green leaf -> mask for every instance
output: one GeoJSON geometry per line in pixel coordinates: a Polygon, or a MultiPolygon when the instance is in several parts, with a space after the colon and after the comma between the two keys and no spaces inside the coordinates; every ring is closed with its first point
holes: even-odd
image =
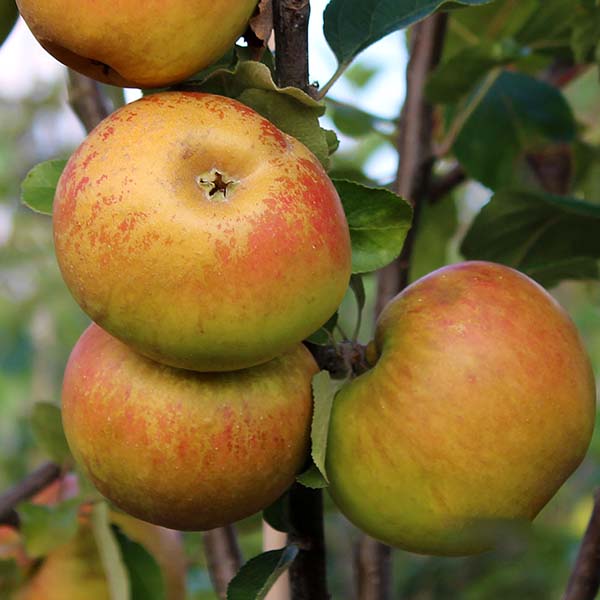
{"type": "Polygon", "coordinates": [[[312,334],[307,338],[307,341],[313,343],[313,344],[324,345],[330,344],[332,339],[332,333],[338,320],[338,313],[336,312],[321,328],[312,334]]]}
{"type": "Polygon", "coordinates": [[[266,65],[255,61],[241,61],[234,70],[220,69],[213,72],[202,82],[191,82],[184,85],[184,89],[218,94],[237,99],[255,110],[285,132],[295,137],[305,144],[326,167],[330,153],[331,137],[319,125],[318,119],[325,113],[325,104],[316,100],[298,88],[294,87],[278,88],[272,78],[271,72],[266,65]]]}
{"type": "Polygon", "coordinates": [[[94,536],[108,582],[112,600],[129,600],[131,597],[130,593],[131,589],[128,573],[121,554],[119,545],[114,534],[110,524],[108,504],[102,501],[95,504],[92,513],[92,528],[94,536]]]}
{"type": "Polygon", "coordinates": [[[571,142],[575,135],[575,122],[570,108],[560,91],[554,87],[524,74],[504,71],[498,77],[465,123],[454,145],[454,151],[458,159],[470,175],[492,189],[508,186],[515,183],[518,161],[527,150],[533,150],[550,142],[571,142]]]}
{"type": "Polygon", "coordinates": [[[339,132],[350,137],[359,137],[367,135],[373,131],[375,124],[375,120],[374,116],[358,108],[329,100],[328,103],[329,113],[335,125],[339,132]]]}
{"type": "Polygon", "coordinates": [[[319,124],[319,111],[309,109],[303,104],[298,102],[294,97],[274,91],[269,91],[257,89],[246,89],[238,97],[239,101],[255,110],[284,132],[296,138],[312,151],[324,166],[328,166],[329,149],[328,140],[324,131],[319,124]]]}
{"type": "Polygon", "coordinates": [[[4,0],[0,5],[0,47],[11,32],[19,14],[14,0],[4,0]]]}
{"type": "MultiPolygon", "coordinates": [[[[331,0],[324,12],[324,30],[325,36],[338,61],[342,65],[350,63],[357,54],[386,35],[409,26],[427,17],[445,4],[446,0],[331,0]]],[[[457,4],[474,6],[485,4],[492,0],[459,0],[457,4]]]]}
{"type": "Polygon", "coordinates": [[[78,526],[77,518],[80,500],[73,498],[53,506],[41,505],[29,503],[23,503],[19,505],[18,512],[20,519],[20,525],[25,541],[25,548],[28,555],[34,558],[42,557],[73,538],[77,532],[78,526]]]}
{"type": "Polygon", "coordinates": [[[546,287],[550,287],[564,279],[585,279],[598,277],[598,260],[600,256],[600,206],[575,199],[538,192],[508,191],[497,192],[475,219],[463,242],[461,250],[466,258],[488,260],[505,264],[523,271],[546,287]]]}
{"type": "Polygon", "coordinates": [[[596,62],[597,58],[597,51],[600,41],[600,5],[596,4],[593,0],[581,0],[573,7],[576,14],[576,18],[574,22],[571,40],[571,44],[576,62],[580,63],[591,62],[596,62]]]}
{"type": "Polygon", "coordinates": [[[334,180],[334,184],[341,198],[349,225],[352,245],[352,273],[363,273],[376,270],[383,267],[395,259],[400,253],[412,220],[412,207],[403,199],[385,188],[371,188],[354,182],[342,180],[334,180]]]}
{"type": "Polygon", "coordinates": [[[60,408],[54,404],[43,402],[39,402],[34,405],[30,420],[31,427],[35,438],[42,449],[56,462],[61,464],[67,461],[72,461],[72,458],[63,429],[60,408]]]}
{"type": "Polygon", "coordinates": [[[426,86],[426,93],[429,100],[434,103],[450,104],[456,102],[473,89],[476,84],[488,71],[497,66],[510,62],[516,58],[510,49],[499,46],[495,48],[488,45],[480,45],[466,48],[460,51],[447,61],[436,68],[431,75],[426,86]]]}
{"type": "Polygon", "coordinates": [[[414,281],[427,274],[449,263],[448,258],[449,242],[456,232],[458,224],[456,205],[453,197],[447,197],[434,204],[426,203],[422,206],[419,224],[419,232],[415,239],[410,268],[410,281],[414,281]]]}
{"type": "Polygon", "coordinates": [[[21,199],[23,203],[36,212],[48,215],[52,215],[52,208],[55,191],[58,181],[67,162],[66,160],[56,159],[37,164],[27,174],[21,185],[21,199]]]}
{"type": "Polygon", "coordinates": [[[291,564],[299,553],[299,548],[293,544],[281,549],[265,552],[253,558],[243,565],[241,569],[231,581],[228,587],[227,600],[263,600],[268,592],[279,577],[291,564]]]}
{"type": "Polygon", "coordinates": [[[314,463],[321,473],[326,482],[328,481],[325,469],[325,462],[330,415],[334,397],[344,381],[332,381],[330,374],[326,371],[321,371],[312,378],[312,387],[314,403],[314,407],[311,428],[311,455],[314,463]]]}
{"type": "Polygon", "coordinates": [[[159,565],[154,558],[143,546],[127,537],[118,527],[113,526],[112,530],[118,544],[121,555],[129,576],[131,587],[131,600],[165,600],[165,585],[159,565]]]}
{"type": "Polygon", "coordinates": [[[263,519],[273,528],[282,532],[287,532],[291,531],[290,514],[289,491],[285,493],[269,506],[263,510],[263,519]]]}
{"type": "Polygon", "coordinates": [[[328,483],[317,466],[313,463],[306,471],[297,476],[296,481],[305,487],[313,489],[322,489],[327,487],[328,483]]]}

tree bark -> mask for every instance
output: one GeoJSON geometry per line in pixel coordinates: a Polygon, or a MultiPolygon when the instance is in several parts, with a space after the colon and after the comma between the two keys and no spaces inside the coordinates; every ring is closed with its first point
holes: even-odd
{"type": "Polygon", "coordinates": [[[581,544],[574,568],[571,574],[563,600],[593,600],[597,595],[600,585],[600,492],[595,492],[594,505],[591,517],[581,544]]]}
{"type": "Polygon", "coordinates": [[[241,553],[238,545],[235,531],[232,524],[224,527],[211,530],[204,533],[203,538],[205,554],[209,573],[215,591],[220,599],[225,600],[227,596],[227,588],[229,583],[240,568],[242,563],[241,553]]]}

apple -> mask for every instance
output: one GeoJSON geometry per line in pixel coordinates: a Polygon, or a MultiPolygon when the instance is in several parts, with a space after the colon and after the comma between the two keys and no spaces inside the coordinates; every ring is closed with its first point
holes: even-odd
{"type": "Polygon", "coordinates": [[[117,3],[86,0],[17,0],[19,11],[35,37],[50,54],[67,66],[96,80],[117,86],[153,88],[166,86],[185,79],[219,59],[244,31],[258,0],[238,0],[231,2],[220,0],[171,0],[167,2],[142,2],[138,0],[125,0],[117,3]]]}
{"type": "MultiPolygon", "coordinates": [[[[84,503],[79,506],[79,526],[76,535],[46,555],[38,569],[35,560],[26,554],[24,541],[19,531],[12,527],[0,526],[0,560],[13,558],[20,568],[22,576],[27,576],[16,595],[15,600],[78,600],[92,600],[109,598],[105,569],[100,560],[96,542],[90,526],[91,505],[84,503]]],[[[111,524],[118,526],[126,536],[144,547],[156,561],[162,575],[166,600],[182,600],[185,596],[186,560],[181,533],[151,524],[112,509],[110,515],[111,524]]],[[[78,479],[74,473],[68,473],[44,488],[31,499],[31,503],[51,506],[80,494],[78,479]]]]}
{"type": "Polygon", "coordinates": [[[373,354],[378,358],[374,368],[343,387],[335,399],[331,416],[326,463],[332,497],[349,520],[375,538],[412,552],[440,555],[467,555],[493,547],[495,533],[506,533],[506,525],[531,521],[582,461],[591,438],[595,413],[595,383],[590,363],[576,329],[566,313],[544,289],[524,275],[505,266],[482,262],[468,262],[442,268],[415,282],[387,304],[377,323],[373,354]]]}
{"type": "Polygon", "coordinates": [[[261,364],[292,348],[328,320],[340,304],[349,281],[351,254],[348,225],[336,190],[317,159],[300,142],[282,132],[251,109],[232,99],[208,94],[173,92],[152,95],[124,107],[103,121],[71,157],[59,181],[54,202],[54,234],[57,259],[65,281],[78,303],[99,325],[146,356],[172,366],[202,371],[229,371],[261,364]]]}
{"type": "Polygon", "coordinates": [[[311,378],[318,369],[308,350],[302,344],[264,365],[229,373],[203,373],[174,369],[145,358],[93,324],[84,332],[69,358],[63,382],[62,409],[65,434],[75,458],[102,494],[123,510],[145,521],[179,530],[206,530],[221,526],[253,514],[271,504],[291,485],[307,458],[312,412],[311,378]]]}
{"type": "Polygon", "coordinates": [[[75,537],[51,552],[43,561],[40,567],[26,584],[16,595],[16,600],[111,600],[110,588],[96,543],[89,523],[81,523],[75,537]]]}

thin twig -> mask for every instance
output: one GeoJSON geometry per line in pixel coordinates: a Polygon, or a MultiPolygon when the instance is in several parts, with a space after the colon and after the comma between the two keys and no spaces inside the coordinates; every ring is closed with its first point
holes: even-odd
{"type": "Polygon", "coordinates": [[[465,124],[479,106],[491,88],[502,73],[502,68],[498,67],[491,70],[488,74],[475,94],[469,99],[450,124],[447,135],[435,150],[435,154],[439,159],[448,154],[463,128],[465,124]]]}
{"type": "Polygon", "coordinates": [[[98,82],[74,71],[69,69],[69,102],[74,111],[79,118],[88,133],[106,117],[110,114],[111,108],[109,103],[98,82]]]}
{"type": "Polygon", "coordinates": [[[344,73],[351,63],[345,62],[339,64],[336,70],[330,79],[318,90],[317,97],[320,100],[324,98],[331,88],[338,80],[344,73]]]}
{"type": "Polygon", "coordinates": [[[59,478],[61,474],[61,470],[60,466],[54,463],[48,462],[42,465],[0,496],[0,524],[15,524],[15,507],[21,502],[30,498],[39,492],[55,480],[59,478]]]}
{"type": "Polygon", "coordinates": [[[430,186],[428,197],[429,203],[435,203],[442,199],[456,188],[467,180],[467,175],[461,165],[457,164],[446,173],[432,180],[430,186]]]}
{"type": "Polygon", "coordinates": [[[600,585],[600,492],[596,492],[594,499],[594,505],[591,517],[581,544],[574,568],[571,574],[563,600],[593,600],[597,595],[600,585]]]}
{"type": "Polygon", "coordinates": [[[209,573],[214,589],[220,599],[225,600],[227,596],[227,587],[230,581],[235,575],[240,568],[242,563],[242,556],[238,545],[235,531],[232,524],[224,527],[211,530],[204,533],[203,538],[205,554],[209,573]]]}

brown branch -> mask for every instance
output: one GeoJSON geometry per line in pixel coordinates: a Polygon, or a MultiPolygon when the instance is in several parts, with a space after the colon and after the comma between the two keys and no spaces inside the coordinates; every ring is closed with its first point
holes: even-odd
{"type": "Polygon", "coordinates": [[[574,568],[571,574],[563,600],[593,600],[596,596],[600,587],[600,492],[596,492],[594,499],[594,505],[591,517],[581,544],[574,568]]]}
{"type": "Polygon", "coordinates": [[[392,552],[390,547],[364,535],[358,543],[355,555],[355,569],[357,584],[357,597],[361,600],[383,600],[391,598],[391,564],[392,552]]]}
{"type": "Polygon", "coordinates": [[[0,524],[10,524],[14,525],[18,524],[18,518],[16,517],[15,508],[19,503],[30,498],[39,492],[52,482],[60,477],[61,473],[61,468],[55,463],[48,462],[42,465],[0,496],[0,524]]]}
{"type": "Polygon", "coordinates": [[[238,545],[235,531],[232,524],[224,527],[211,530],[203,533],[203,540],[205,553],[209,574],[215,591],[220,599],[226,599],[227,595],[227,587],[230,581],[235,575],[240,568],[242,563],[242,556],[238,545]]]}
{"type": "Polygon", "coordinates": [[[444,42],[448,16],[447,13],[438,13],[416,25],[412,32],[410,60],[407,69],[407,87],[406,98],[401,115],[398,141],[399,165],[397,174],[396,191],[412,203],[414,210],[413,225],[408,235],[401,255],[399,259],[381,271],[378,282],[378,294],[376,308],[377,315],[389,300],[407,285],[415,236],[419,222],[420,209],[423,200],[428,194],[433,163],[433,106],[426,101],[424,90],[430,73],[439,62],[444,42]]]}
{"type": "Polygon", "coordinates": [[[432,180],[430,184],[428,195],[428,201],[431,203],[435,203],[442,199],[456,188],[467,180],[467,175],[462,166],[457,164],[446,173],[432,180]]]}
{"type": "Polygon", "coordinates": [[[310,12],[310,5],[309,0],[273,0],[273,14],[276,52],[275,53],[276,81],[279,87],[294,86],[312,94],[316,91],[308,83],[308,23],[310,12]]]}
{"type": "Polygon", "coordinates": [[[111,107],[98,82],[74,71],[69,68],[69,84],[68,88],[69,102],[74,111],[79,118],[88,133],[106,117],[111,113],[111,107]]]}
{"type": "MultiPolygon", "coordinates": [[[[301,550],[289,569],[292,600],[326,600],[329,596],[327,589],[325,548],[323,528],[323,503],[321,491],[308,489],[298,484],[294,484],[289,492],[291,532],[288,537],[289,542],[298,544],[301,550]]],[[[308,81],[308,23],[310,8],[309,0],[273,0],[273,12],[276,53],[275,51],[276,82],[280,87],[293,86],[315,94],[316,90],[310,88],[308,81]]]]}
{"type": "Polygon", "coordinates": [[[290,510],[290,526],[291,530],[288,536],[288,543],[298,544],[300,551],[289,569],[292,600],[326,600],[330,598],[327,587],[323,519],[323,502],[321,490],[310,489],[296,483],[292,487],[289,494],[290,510]]]}

